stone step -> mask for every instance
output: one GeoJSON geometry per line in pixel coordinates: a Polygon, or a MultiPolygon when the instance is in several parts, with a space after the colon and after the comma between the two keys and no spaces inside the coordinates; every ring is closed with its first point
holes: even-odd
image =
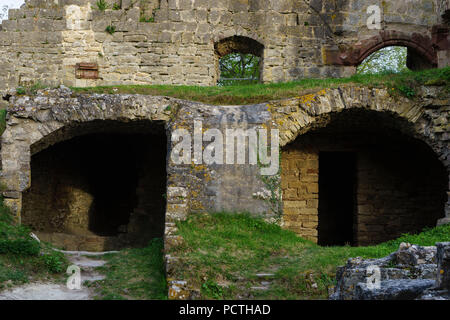
{"type": "Polygon", "coordinates": [[[252,290],[257,291],[265,291],[269,290],[269,287],[263,286],[254,286],[249,288],[252,290]]]}
{"type": "Polygon", "coordinates": [[[273,280],[271,279],[275,278],[275,274],[271,273],[258,273],[254,275],[256,276],[256,277],[261,280],[273,280]]]}

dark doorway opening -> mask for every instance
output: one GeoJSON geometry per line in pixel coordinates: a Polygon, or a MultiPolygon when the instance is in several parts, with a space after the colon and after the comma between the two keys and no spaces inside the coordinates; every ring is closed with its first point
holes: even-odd
{"type": "Polygon", "coordinates": [[[354,245],[354,221],[356,185],[356,153],[352,152],[319,152],[319,211],[318,244],[323,246],[354,245]]]}
{"type": "Polygon", "coordinates": [[[132,125],[111,123],[107,123],[108,128],[98,127],[99,133],[90,133],[60,142],[33,155],[31,162],[31,187],[23,195],[22,223],[28,226],[45,241],[49,241],[68,250],[97,251],[119,249],[123,247],[138,247],[147,245],[151,239],[163,237],[165,220],[166,166],[167,143],[164,127],[138,123],[132,125]]]}

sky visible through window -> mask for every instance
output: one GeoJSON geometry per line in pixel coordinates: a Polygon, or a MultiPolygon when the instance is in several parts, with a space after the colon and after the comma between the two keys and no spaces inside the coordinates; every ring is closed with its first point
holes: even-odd
{"type": "Polygon", "coordinates": [[[7,19],[8,9],[13,8],[19,8],[24,2],[24,0],[0,0],[0,21],[7,19]]]}

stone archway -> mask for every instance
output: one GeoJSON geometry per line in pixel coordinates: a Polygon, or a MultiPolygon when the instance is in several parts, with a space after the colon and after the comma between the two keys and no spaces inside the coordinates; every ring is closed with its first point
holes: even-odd
{"type": "MultiPolygon", "coordinates": [[[[352,88],[326,89],[314,94],[271,105],[271,110],[280,129],[282,149],[283,224],[287,228],[310,240],[319,241],[321,200],[320,167],[322,157],[331,172],[340,172],[328,164],[341,163],[341,171],[348,170],[341,180],[356,180],[352,188],[359,188],[352,196],[359,197],[348,206],[357,208],[356,215],[350,218],[350,241],[342,240],[357,245],[376,243],[391,239],[404,232],[415,232],[426,226],[434,226],[438,220],[445,217],[449,213],[448,190],[448,177],[449,173],[448,150],[445,136],[440,134],[435,121],[440,111],[427,109],[421,102],[390,96],[385,89],[352,88]],[[380,203],[392,203],[391,207],[377,204],[373,201],[364,202],[363,197],[378,198],[380,203]],[[397,192],[399,199],[387,199],[397,192]],[[382,190],[379,195],[369,188],[382,190]],[[363,183],[367,192],[362,193],[363,183]],[[379,176],[377,181],[376,172],[382,172],[379,176]],[[388,160],[382,159],[385,154],[388,160]],[[414,211],[418,214],[407,214],[414,211]]],[[[341,191],[339,186],[334,185],[336,195],[341,191]]],[[[330,180],[337,179],[332,174],[330,180]]]]}
{"type": "Polygon", "coordinates": [[[70,250],[98,251],[116,249],[126,246],[145,246],[151,238],[164,237],[167,185],[166,160],[168,144],[166,122],[170,118],[163,101],[151,98],[144,99],[114,96],[72,100],[67,106],[68,99],[58,105],[53,97],[40,96],[43,106],[35,102],[32,108],[23,108],[20,98],[15,107],[10,109],[7,128],[2,138],[2,177],[7,189],[4,193],[5,202],[16,216],[17,221],[29,226],[43,239],[70,250]],[[51,104],[45,108],[45,102],[51,104]]]}
{"type": "Polygon", "coordinates": [[[376,36],[359,41],[349,48],[340,53],[336,60],[336,64],[355,66],[360,64],[369,56],[373,53],[383,48],[391,46],[403,46],[408,48],[408,67],[413,70],[417,70],[431,68],[436,68],[438,64],[437,57],[437,53],[433,44],[433,39],[423,35],[415,33],[409,34],[403,32],[399,32],[395,31],[382,31],[376,36]]]}
{"type": "Polygon", "coordinates": [[[427,227],[433,227],[439,219],[444,218],[447,199],[448,177],[446,169],[428,145],[401,132],[401,121],[383,112],[360,110],[345,110],[339,113],[331,114],[326,126],[308,131],[284,148],[282,179],[288,180],[283,190],[286,219],[301,222],[300,233],[304,233],[321,245],[372,245],[399,237],[404,233],[416,233],[427,227]]]}
{"type": "MultiPolygon", "coordinates": [[[[164,233],[165,200],[163,196],[166,192],[166,167],[167,141],[163,124],[144,121],[125,123],[114,121],[96,121],[70,128],[76,135],[70,139],[62,140],[43,150],[35,152],[41,148],[35,145],[31,145],[31,187],[22,193],[21,223],[29,227],[42,239],[71,250],[84,250],[91,251],[116,249],[126,246],[145,246],[152,238],[162,238],[164,233]]],[[[58,141],[61,129],[39,141],[40,146],[46,140],[58,141]]]]}

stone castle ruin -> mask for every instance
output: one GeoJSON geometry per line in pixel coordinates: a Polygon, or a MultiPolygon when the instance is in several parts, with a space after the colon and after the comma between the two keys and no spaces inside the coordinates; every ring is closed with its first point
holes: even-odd
{"type": "Polygon", "coordinates": [[[22,8],[9,10],[9,20],[3,21],[0,34],[1,87],[15,88],[19,85],[32,85],[38,83],[51,85],[88,86],[131,84],[212,85],[217,83],[219,76],[218,64],[219,58],[233,52],[250,53],[261,58],[261,81],[267,83],[309,78],[347,76],[353,74],[356,66],[372,53],[386,46],[398,45],[408,47],[408,65],[411,70],[446,66],[449,62],[448,25],[445,21],[449,4],[447,0],[406,0],[402,1],[352,0],[327,1],[315,0],[106,0],[109,9],[99,10],[95,0],[28,0],[22,8]],[[380,9],[380,30],[368,29],[367,22],[371,16],[367,9],[377,5],[380,9]]]}
{"type": "Polygon", "coordinates": [[[247,106],[214,106],[165,97],[118,94],[76,94],[66,87],[134,84],[215,85],[220,77],[219,59],[232,52],[250,53],[260,58],[261,82],[268,83],[310,78],[341,77],[354,74],[357,66],[372,53],[386,46],[399,45],[408,47],[408,68],[415,70],[448,66],[450,62],[449,2],[440,0],[374,1],[266,0],[139,0],[107,1],[110,9],[100,11],[94,0],[28,0],[22,8],[10,11],[0,30],[0,90],[8,110],[6,130],[1,139],[1,168],[5,202],[13,211],[18,221],[31,227],[40,237],[72,250],[107,250],[132,245],[145,245],[151,238],[165,236],[166,247],[177,242],[176,223],[192,212],[248,212],[271,219],[279,219],[284,227],[322,245],[361,245],[374,244],[450,220],[449,183],[449,98],[446,89],[435,85],[419,88],[416,99],[390,96],[388,89],[345,86],[282,100],[247,106]],[[202,121],[204,129],[231,129],[274,128],[280,131],[281,171],[272,177],[261,177],[259,165],[175,164],[172,157],[175,142],[171,138],[174,130],[181,128],[193,133],[194,121],[202,121]],[[369,29],[367,7],[376,4],[382,9],[381,30],[369,29]],[[44,89],[32,96],[17,95],[12,88],[43,84],[60,89],[44,89]]]}

